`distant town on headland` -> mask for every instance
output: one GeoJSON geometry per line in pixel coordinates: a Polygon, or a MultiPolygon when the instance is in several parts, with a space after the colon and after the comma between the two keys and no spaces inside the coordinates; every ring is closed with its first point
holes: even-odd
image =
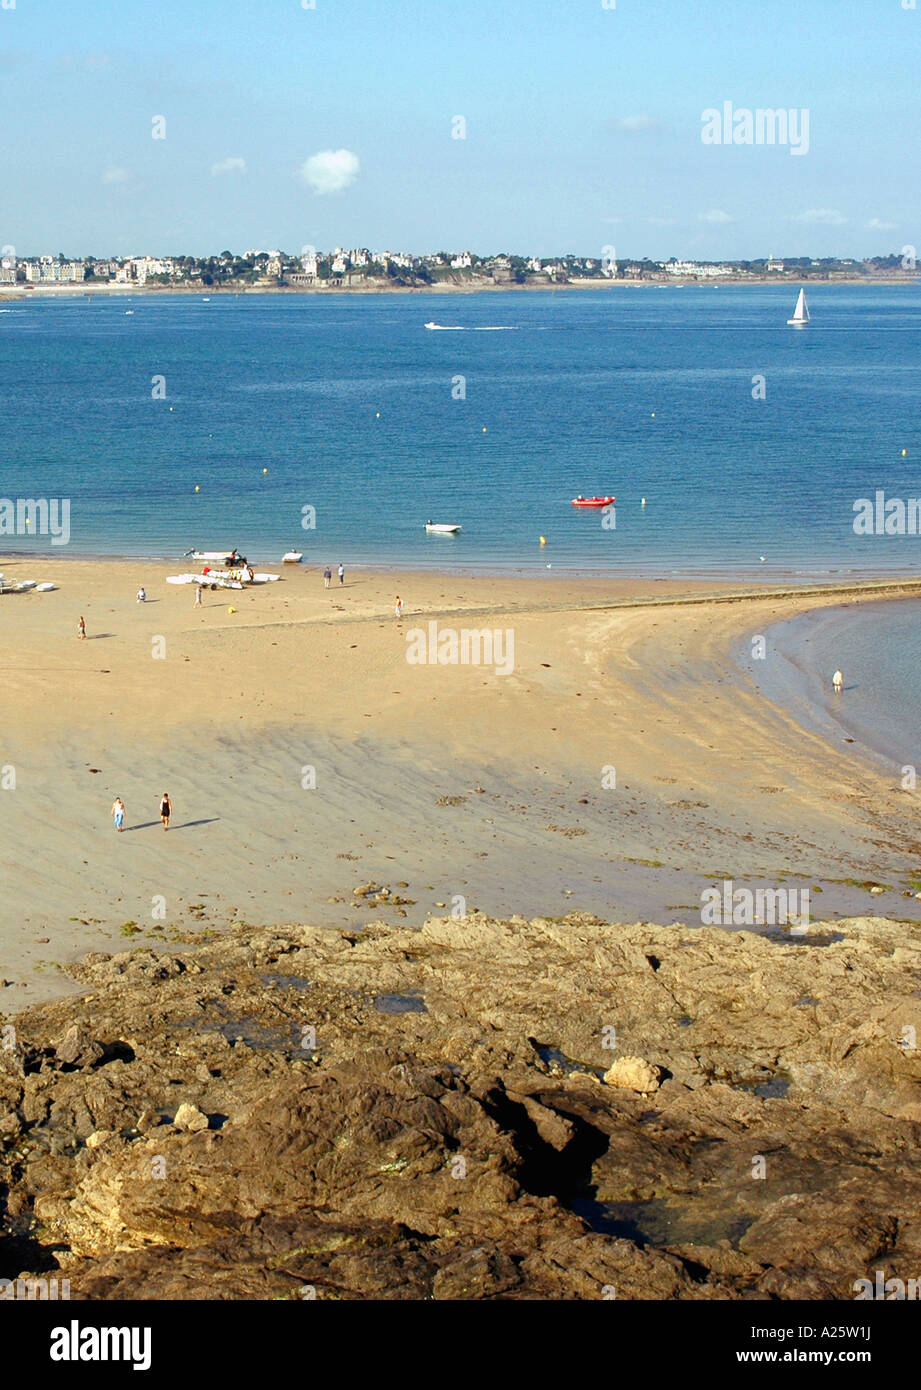
{"type": "Polygon", "coordinates": [[[523,288],[596,286],[607,283],[673,283],[769,281],[904,281],[918,278],[914,248],[904,247],[902,253],[865,259],[792,257],[718,262],[617,258],[613,247],[605,247],[600,256],[527,257],[509,254],[481,256],[468,251],[413,255],[409,253],[338,247],[326,253],[307,246],[296,255],[277,250],[248,251],[240,255],[227,250],[215,256],[141,256],[71,259],[62,253],[19,258],[7,247],[0,262],[0,291],[82,287],[168,289],[345,290],[523,288]]]}

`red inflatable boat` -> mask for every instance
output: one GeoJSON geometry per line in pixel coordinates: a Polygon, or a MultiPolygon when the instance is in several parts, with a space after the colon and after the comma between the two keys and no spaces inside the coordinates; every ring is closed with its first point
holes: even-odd
{"type": "Polygon", "coordinates": [[[576,507],[602,507],[610,505],[616,501],[616,497],[612,496],[587,498],[580,495],[573,499],[570,504],[576,507]]]}

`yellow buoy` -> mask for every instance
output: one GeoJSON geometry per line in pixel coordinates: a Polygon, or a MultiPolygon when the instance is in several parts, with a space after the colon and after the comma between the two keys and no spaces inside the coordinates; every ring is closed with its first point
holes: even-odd
{"type": "Polygon", "coordinates": [[[542,534],[539,539],[540,541],[540,545],[543,546],[547,544],[546,539],[542,534]]]}
{"type": "Polygon", "coordinates": [[[656,413],[654,412],[651,413],[651,418],[656,418],[656,413]]]}
{"type": "Polygon", "coordinates": [[[379,412],[376,413],[376,418],[380,419],[381,417],[381,413],[379,412]]]}
{"type": "Polygon", "coordinates": [[[194,489],[197,494],[200,490],[200,488],[197,484],[194,489]]]}
{"type": "Polygon", "coordinates": [[[908,456],[907,455],[907,451],[906,449],[902,449],[901,454],[902,452],[902,457],[908,456]]]}
{"type": "Polygon", "coordinates": [[[262,473],[263,471],[263,475],[267,475],[268,471],[268,469],[267,468],[263,468],[262,473]]]}
{"type": "Polygon", "coordinates": [[[487,427],[483,427],[482,431],[483,433],[487,433],[487,427]]]}
{"type": "Polygon", "coordinates": [[[237,611],[235,607],[231,606],[229,606],[227,610],[228,614],[233,614],[237,611]]]}

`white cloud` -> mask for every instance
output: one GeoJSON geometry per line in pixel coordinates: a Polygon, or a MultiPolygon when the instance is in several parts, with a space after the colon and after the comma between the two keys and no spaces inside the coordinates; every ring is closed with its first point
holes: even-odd
{"type": "Polygon", "coordinates": [[[235,157],[228,157],[212,165],[211,170],[211,176],[218,176],[229,173],[247,173],[246,161],[244,159],[235,157]]]}
{"type": "Polygon", "coordinates": [[[105,184],[118,184],[126,182],[130,176],[128,171],[123,168],[115,167],[109,167],[104,172],[102,176],[102,182],[105,184]]]}
{"type": "Polygon", "coordinates": [[[805,223],[832,226],[839,226],[848,223],[848,218],[838,211],[833,209],[812,209],[792,216],[789,220],[805,223]]]}
{"type": "Polygon", "coordinates": [[[719,209],[712,209],[704,213],[700,214],[700,220],[710,224],[726,224],[734,222],[735,218],[726,212],[719,209]]]}
{"type": "Polygon", "coordinates": [[[874,217],[869,221],[867,225],[869,229],[878,230],[893,230],[897,228],[898,224],[881,220],[874,217]]]}
{"type": "Polygon", "coordinates": [[[624,133],[644,133],[655,132],[661,130],[661,125],[658,119],[648,114],[637,114],[618,119],[615,123],[615,130],[624,133]]]}
{"type": "Polygon", "coordinates": [[[356,178],[360,169],[359,158],[353,153],[345,148],[334,151],[330,150],[320,152],[308,158],[301,167],[300,174],[304,181],[310,185],[317,194],[327,194],[341,191],[348,187],[356,178]]]}

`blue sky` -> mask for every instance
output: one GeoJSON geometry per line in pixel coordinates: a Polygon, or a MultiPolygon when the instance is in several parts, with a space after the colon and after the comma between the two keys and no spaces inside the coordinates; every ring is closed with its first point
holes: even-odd
{"type": "Polygon", "coordinates": [[[3,134],[0,241],[22,255],[44,252],[103,255],[366,245],[379,249],[600,253],[613,245],[618,256],[748,257],[767,254],[866,255],[921,244],[921,99],[921,11],[890,0],[620,0],[609,10],[598,0],[316,0],[312,11],[296,0],[111,0],[15,0],[15,9],[0,8],[0,118],[3,134]],[[800,157],[781,146],[702,144],[701,114],[730,100],[735,108],[779,107],[809,111],[809,151],[800,157]],[[304,175],[306,161],[325,152],[348,152],[326,162],[346,186],[327,192],[304,175]],[[466,119],[466,139],[452,139],[452,117],[466,119]],[[151,138],[155,116],[165,118],[165,140],[151,138]]]}

